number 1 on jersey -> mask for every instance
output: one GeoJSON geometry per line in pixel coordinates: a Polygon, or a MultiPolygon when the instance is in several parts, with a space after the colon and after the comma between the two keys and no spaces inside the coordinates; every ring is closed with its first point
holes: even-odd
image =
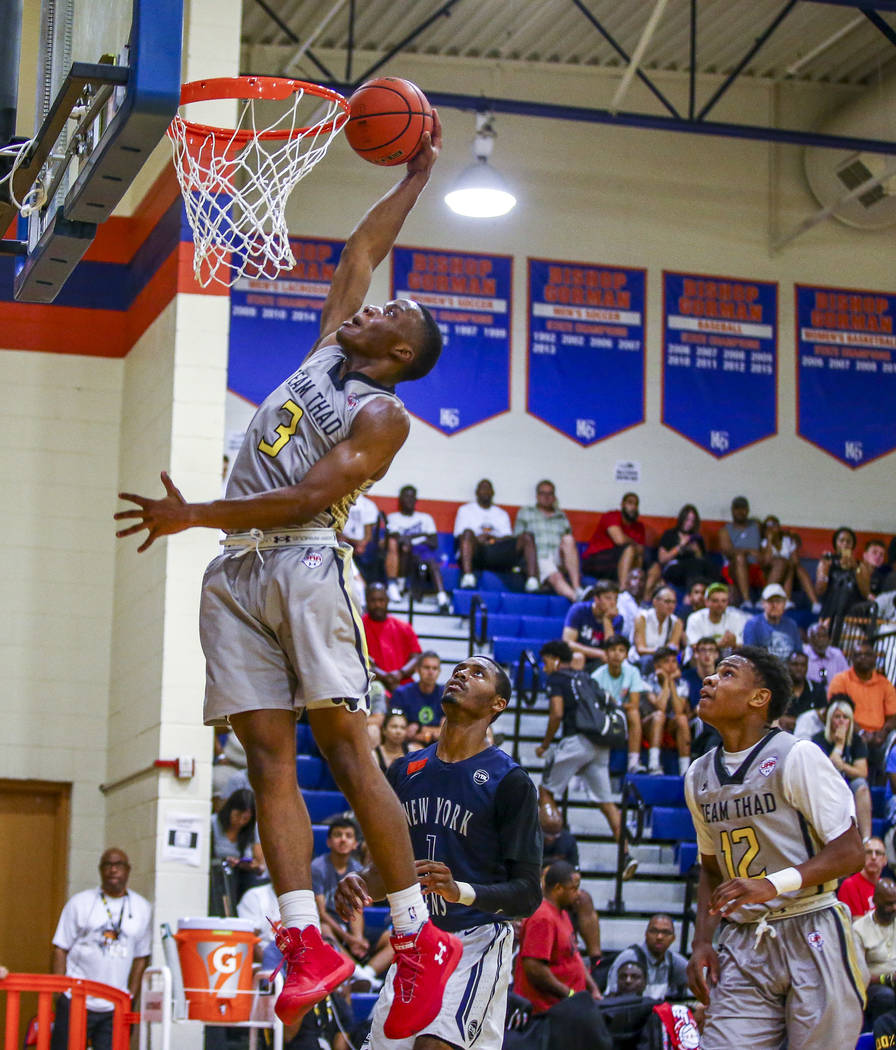
{"type": "Polygon", "coordinates": [[[295,433],[299,422],[304,414],[304,410],[296,404],[293,400],[289,399],[282,405],[280,410],[288,412],[291,418],[288,423],[282,423],[276,427],[277,439],[271,443],[263,440],[259,442],[258,450],[272,457],[276,457],[289,440],[295,433]]]}

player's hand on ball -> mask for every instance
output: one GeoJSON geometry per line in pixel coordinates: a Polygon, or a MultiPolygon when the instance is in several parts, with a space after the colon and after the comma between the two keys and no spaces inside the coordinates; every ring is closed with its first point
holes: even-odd
{"type": "Polygon", "coordinates": [[[436,161],[440,152],[442,144],[442,130],[440,120],[436,109],[432,109],[433,125],[432,133],[424,132],[419,148],[407,165],[407,171],[410,175],[422,173],[428,175],[436,161]]]}
{"type": "Polygon", "coordinates": [[[139,509],[133,509],[117,512],[114,516],[116,522],[138,517],[138,522],[116,532],[116,536],[120,538],[134,534],[144,529],[148,530],[148,536],[138,548],[138,552],[143,552],[159,537],[180,532],[190,527],[189,508],[183,496],[171,480],[169,475],[164,470],[161,474],[161,479],[167,495],[161,499],[152,499],[129,493],[119,493],[119,498],[137,504],[139,509]]]}
{"type": "Polygon", "coordinates": [[[435,893],[450,902],[457,902],[460,897],[460,890],[453,878],[451,871],[446,865],[440,862],[428,860],[416,860],[415,864],[417,873],[424,893],[435,893]]]}
{"type": "Polygon", "coordinates": [[[709,911],[713,914],[719,914],[725,917],[737,909],[745,905],[765,902],[775,897],[778,893],[773,884],[764,878],[739,878],[724,882],[716,888],[711,897],[709,911]]]}
{"type": "Polygon", "coordinates": [[[349,873],[338,883],[334,895],[334,905],[337,912],[343,920],[349,921],[355,912],[373,903],[366,883],[358,873],[349,873]]]}
{"type": "Polygon", "coordinates": [[[689,986],[701,1003],[708,1006],[709,1000],[710,986],[716,986],[719,976],[719,962],[717,953],[711,944],[695,944],[692,949],[692,954],[687,966],[687,974],[689,986]]]}

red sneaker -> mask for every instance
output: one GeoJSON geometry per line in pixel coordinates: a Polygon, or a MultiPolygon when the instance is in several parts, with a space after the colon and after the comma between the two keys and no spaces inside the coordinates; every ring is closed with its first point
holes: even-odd
{"type": "Polygon", "coordinates": [[[385,1038],[394,1039],[408,1038],[421,1031],[436,1018],[439,1012],[446,983],[460,961],[463,946],[457,937],[436,927],[429,919],[415,935],[396,935],[391,938],[397,970],[393,983],[394,995],[393,1002],[383,1028],[385,1038]]]}
{"type": "Polygon", "coordinates": [[[277,947],[283,955],[281,966],[285,966],[284,986],[275,1005],[275,1013],[285,1025],[295,1024],[318,1002],[354,973],[354,964],[323,941],[317,928],[309,926],[302,930],[295,928],[285,928],[278,922],[271,922],[277,947]]]}

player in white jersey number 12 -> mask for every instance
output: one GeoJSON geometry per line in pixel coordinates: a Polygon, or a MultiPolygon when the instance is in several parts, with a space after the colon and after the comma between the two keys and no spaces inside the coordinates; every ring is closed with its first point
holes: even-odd
{"type": "Polygon", "coordinates": [[[258,408],[234,464],[224,500],[188,504],[166,473],[161,476],[167,493],[161,500],[121,493],[138,507],[116,513],[117,521],[137,520],[117,533],[121,537],[148,530],[138,550],[145,551],[157,538],[197,526],[226,530],[223,553],[210,564],[203,581],[199,629],[207,664],[205,722],[214,725],[229,723],[247,751],[249,779],[256,794],[259,834],[283,918],[276,940],[286,960],[287,978],[276,1008],[283,1022],[293,1024],[352,971],[352,965],[321,940],[310,876],[312,827],[295,778],[295,718],[303,707],[319,747],[358,818],[389,895],[401,988],[385,1027],[390,1038],[409,1038],[437,1015],[444,987],[462,952],[456,936],[433,927],[417,879],[404,812],[371,755],[366,728],[369,676],[364,634],[350,588],[350,548],[336,541],[352,501],[374,480],[382,477],[409,433],[409,418],[393,386],[426,375],[438,359],[442,344],[438,326],[425,307],[407,298],[363,306],[374,268],[384,259],[428,180],[441,145],[441,127],[434,112],[434,126],[400,182],[369,210],[346,242],[322,310],[321,337],[298,368],[258,408]]]}

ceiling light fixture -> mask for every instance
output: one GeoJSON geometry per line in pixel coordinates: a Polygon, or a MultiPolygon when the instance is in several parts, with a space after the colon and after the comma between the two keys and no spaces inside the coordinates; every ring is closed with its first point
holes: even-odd
{"type": "Polygon", "coordinates": [[[445,195],[445,202],[456,214],[474,218],[490,218],[507,214],[516,204],[516,198],[508,189],[502,176],[488,164],[496,135],[494,128],[494,114],[486,112],[476,113],[476,132],[473,145],[474,163],[463,170],[457,179],[452,190],[445,195]]]}

